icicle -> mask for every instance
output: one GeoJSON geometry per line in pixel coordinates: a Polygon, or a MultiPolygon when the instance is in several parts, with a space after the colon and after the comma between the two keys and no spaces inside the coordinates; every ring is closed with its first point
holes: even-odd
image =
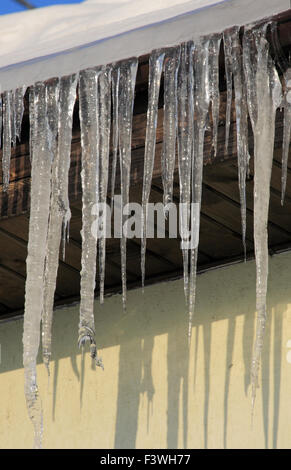
{"type": "Polygon", "coordinates": [[[12,91],[10,96],[11,100],[10,105],[10,111],[11,129],[11,138],[12,146],[15,147],[16,145],[16,91],[12,91]]]}
{"type": "Polygon", "coordinates": [[[117,163],[118,145],[119,132],[118,125],[118,104],[119,88],[120,72],[120,68],[118,64],[113,67],[111,78],[112,80],[112,106],[113,110],[112,127],[112,141],[113,153],[112,164],[111,187],[111,209],[113,208],[114,194],[115,190],[116,168],[117,163]]]}
{"type": "Polygon", "coordinates": [[[59,112],[59,79],[54,79],[46,86],[47,102],[47,114],[49,133],[49,143],[53,162],[51,175],[49,219],[47,242],[47,249],[45,262],[44,283],[44,295],[42,317],[42,345],[43,361],[50,376],[49,366],[51,351],[51,332],[53,309],[55,287],[58,264],[58,257],[60,240],[58,237],[59,227],[61,227],[59,220],[60,215],[58,209],[58,167],[59,155],[56,151],[57,141],[58,122],[59,112]]]}
{"type": "Polygon", "coordinates": [[[252,393],[252,408],[253,410],[258,384],[258,377],[266,320],[266,300],[268,273],[268,236],[267,231],[271,174],[273,157],[276,109],[281,104],[281,86],[279,78],[269,53],[268,44],[264,37],[266,26],[245,33],[244,44],[244,65],[248,91],[248,105],[253,127],[254,139],[254,231],[256,266],[256,299],[257,317],[256,336],[251,371],[252,393]]]}
{"type": "MultiPolygon", "coordinates": [[[[192,167],[192,201],[199,210],[194,210],[194,204],[191,216],[191,234],[196,234],[198,243],[200,223],[200,211],[202,192],[203,161],[204,149],[204,138],[207,121],[208,112],[210,100],[210,89],[209,78],[212,74],[209,70],[209,39],[205,38],[199,41],[195,46],[194,64],[195,88],[195,98],[196,118],[194,130],[195,135],[194,144],[194,161],[192,167]]],[[[198,252],[198,245],[195,247],[191,248],[190,271],[189,302],[189,321],[188,338],[190,343],[192,328],[192,319],[194,311],[196,287],[196,276],[198,252]]]]}
{"type": "Polygon", "coordinates": [[[227,96],[226,111],[226,117],[225,130],[226,128],[225,137],[225,153],[228,153],[229,138],[230,126],[231,111],[232,99],[232,86],[233,82],[232,63],[232,56],[231,52],[232,48],[231,42],[231,37],[225,31],[223,36],[224,42],[225,69],[226,75],[227,96]]]}
{"type": "Polygon", "coordinates": [[[283,78],[284,97],[281,106],[284,110],[283,134],[282,151],[282,165],[281,188],[281,204],[284,204],[287,180],[288,164],[289,151],[291,131],[291,64],[290,57],[287,59],[282,49],[278,35],[278,27],[277,22],[271,22],[271,41],[276,63],[282,72],[283,78]]]}
{"type": "Polygon", "coordinates": [[[3,93],[3,113],[1,113],[1,122],[0,131],[2,131],[2,118],[3,120],[3,152],[2,161],[3,183],[3,191],[7,191],[9,186],[10,174],[11,147],[11,143],[15,148],[16,142],[17,132],[20,133],[20,131],[23,113],[23,98],[24,94],[22,95],[24,88],[24,87],[15,91],[7,91],[3,93]],[[22,97],[22,109],[20,109],[20,94],[22,97]]]}
{"type": "Polygon", "coordinates": [[[284,100],[284,113],[283,132],[282,155],[282,188],[281,203],[283,206],[285,196],[287,180],[288,165],[289,149],[290,145],[291,129],[291,66],[285,71],[284,76],[285,93],[284,100]]]}
{"type": "Polygon", "coordinates": [[[63,261],[65,258],[65,244],[69,242],[69,230],[71,215],[69,200],[69,175],[70,165],[71,143],[72,137],[73,115],[74,107],[76,99],[76,91],[78,76],[78,74],[73,74],[70,76],[62,77],[60,81],[60,109],[58,129],[59,138],[58,139],[58,151],[62,156],[64,163],[60,169],[60,176],[61,186],[59,190],[60,192],[60,204],[63,210],[62,233],[62,251],[63,261]]]}
{"type": "Polygon", "coordinates": [[[180,56],[180,46],[169,49],[166,53],[164,64],[164,108],[163,131],[162,167],[162,176],[164,191],[164,198],[165,214],[167,214],[167,206],[172,202],[173,190],[173,181],[175,164],[176,150],[177,117],[177,79],[180,56]]]}
{"type": "Polygon", "coordinates": [[[42,433],[42,408],[37,386],[36,371],[36,363],[40,339],[40,325],[43,302],[45,260],[47,244],[47,237],[49,214],[50,192],[51,155],[49,130],[46,112],[46,88],[44,83],[38,82],[34,88],[35,95],[34,102],[35,115],[33,151],[34,155],[31,174],[31,195],[30,214],[27,265],[27,274],[25,294],[25,307],[23,341],[23,360],[25,375],[25,393],[28,411],[34,426],[35,440],[35,447],[41,447],[42,433]]]}
{"type": "Polygon", "coordinates": [[[148,98],[147,122],[144,161],[143,189],[142,198],[142,217],[141,228],[142,232],[141,241],[141,262],[142,284],[142,288],[144,288],[145,276],[146,235],[147,217],[147,204],[148,204],[151,187],[155,153],[157,120],[158,114],[158,104],[162,69],[165,53],[163,50],[157,50],[152,52],[149,61],[149,75],[148,98]]]}
{"type": "Polygon", "coordinates": [[[209,71],[210,75],[209,79],[210,87],[210,100],[212,104],[213,133],[213,139],[212,143],[214,148],[214,157],[217,153],[218,125],[219,121],[220,93],[219,92],[219,57],[221,38],[221,34],[215,34],[210,38],[209,45],[209,71]]]}
{"type": "Polygon", "coordinates": [[[190,211],[191,179],[194,128],[193,130],[194,120],[193,71],[193,56],[194,46],[193,42],[182,44],[181,53],[180,66],[178,76],[178,155],[179,169],[180,191],[180,219],[182,247],[184,278],[184,289],[186,301],[188,303],[189,275],[189,247],[184,245],[188,242],[190,211]]]}
{"type": "Polygon", "coordinates": [[[91,357],[96,360],[96,364],[102,366],[101,359],[98,359],[95,338],[94,313],[94,296],[96,272],[96,264],[97,248],[96,235],[93,230],[96,216],[96,210],[99,200],[99,164],[98,159],[99,155],[98,146],[99,142],[98,133],[97,111],[98,95],[98,77],[100,70],[89,69],[80,72],[79,87],[80,113],[82,157],[82,169],[81,173],[82,187],[82,227],[81,234],[82,238],[81,279],[81,290],[79,336],[78,341],[79,347],[83,347],[86,341],[90,341],[90,349],[91,357]]]}
{"type": "Polygon", "coordinates": [[[99,227],[100,231],[99,242],[99,254],[100,292],[100,303],[104,302],[105,263],[106,247],[106,204],[108,180],[109,152],[111,116],[111,66],[104,66],[99,77],[99,104],[98,108],[99,142],[99,148],[100,156],[99,158],[100,166],[99,170],[100,174],[99,181],[100,185],[99,194],[99,201],[101,205],[102,214],[99,227]]]}
{"type": "Polygon", "coordinates": [[[2,95],[0,95],[0,148],[2,145],[2,132],[3,116],[3,106],[2,95]]]}
{"type": "Polygon", "coordinates": [[[53,308],[58,266],[60,244],[62,232],[64,237],[65,232],[65,228],[69,221],[71,213],[70,213],[68,193],[68,181],[70,162],[73,111],[76,95],[76,88],[77,78],[75,74],[71,76],[64,77],[50,86],[49,92],[51,95],[50,99],[52,106],[50,117],[50,125],[53,138],[53,148],[57,142],[57,147],[52,168],[50,211],[48,234],[44,284],[44,306],[42,316],[42,341],[43,359],[49,374],[49,365],[51,354],[51,334],[53,315],[53,308]],[[56,139],[58,131],[58,141],[56,139]]]}
{"type": "Polygon", "coordinates": [[[34,88],[32,85],[29,89],[29,113],[30,133],[29,143],[30,155],[30,161],[32,161],[32,156],[34,137],[34,127],[35,123],[34,114],[35,116],[34,109],[34,88]]]}
{"type": "Polygon", "coordinates": [[[122,294],[123,308],[126,309],[126,235],[123,230],[124,223],[123,208],[128,204],[129,200],[130,175],[131,163],[131,149],[132,127],[132,122],[134,99],[134,92],[138,62],[139,61],[135,58],[122,62],[120,66],[120,75],[119,98],[118,115],[119,137],[120,168],[121,178],[121,187],[122,215],[121,219],[122,224],[121,245],[121,266],[122,288],[122,294]]]}
{"type": "Polygon", "coordinates": [[[247,88],[247,98],[248,110],[252,126],[253,129],[257,120],[257,90],[255,85],[256,81],[256,68],[251,65],[257,62],[257,54],[255,45],[255,41],[252,29],[245,29],[243,39],[243,62],[244,72],[247,88]]]}
{"type": "Polygon", "coordinates": [[[16,136],[20,142],[21,136],[21,129],[24,111],[24,96],[26,91],[26,87],[24,85],[23,87],[16,89],[14,97],[14,104],[15,110],[14,114],[15,126],[15,132],[16,136]]]}
{"type": "Polygon", "coordinates": [[[237,140],[237,152],[238,166],[239,186],[241,209],[242,231],[242,238],[245,258],[246,260],[246,244],[245,240],[246,236],[246,178],[248,170],[249,159],[248,146],[248,125],[247,102],[247,92],[243,72],[242,50],[239,37],[240,28],[236,26],[224,32],[224,46],[225,50],[227,75],[231,75],[233,77],[235,96],[236,118],[237,140]]]}
{"type": "Polygon", "coordinates": [[[12,91],[7,91],[3,93],[3,145],[2,164],[3,186],[3,191],[7,191],[9,186],[10,172],[11,148],[11,115],[12,95],[12,91]]]}
{"type": "Polygon", "coordinates": [[[52,158],[54,160],[56,153],[58,126],[59,99],[59,79],[54,77],[47,85],[47,113],[48,125],[50,133],[49,136],[52,153],[52,158]]]}

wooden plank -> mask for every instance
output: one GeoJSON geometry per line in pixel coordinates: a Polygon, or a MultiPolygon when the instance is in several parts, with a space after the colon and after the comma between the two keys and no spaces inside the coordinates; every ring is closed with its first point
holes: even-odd
{"type": "MultiPolygon", "coordinates": [[[[237,176],[237,170],[235,166],[231,165],[224,165],[222,166],[216,167],[215,172],[210,166],[204,174],[204,183],[215,190],[228,198],[229,202],[233,201],[239,207],[240,201],[239,196],[237,176]]],[[[290,216],[291,206],[282,208],[279,202],[278,196],[274,197],[272,193],[271,198],[269,216],[269,239],[270,245],[275,245],[284,241],[287,242],[291,237],[291,225],[290,216]]],[[[247,232],[250,237],[253,230],[253,185],[252,180],[247,182],[247,190],[246,194],[248,219],[247,232]]]]}

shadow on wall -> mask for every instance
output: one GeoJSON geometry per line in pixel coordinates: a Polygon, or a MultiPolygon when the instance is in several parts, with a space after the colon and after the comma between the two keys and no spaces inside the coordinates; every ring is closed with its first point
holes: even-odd
{"type": "MultiPolygon", "coordinates": [[[[183,314],[183,298],[176,299],[176,315],[172,316],[165,305],[161,309],[157,326],[163,325],[168,332],[167,345],[167,397],[168,401],[167,412],[167,448],[175,448],[179,447],[178,434],[182,428],[184,449],[189,445],[188,434],[189,425],[193,426],[194,418],[188,411],[189,394],[194,393],[197,380],[197,363],[203,360],[204,382],[203,421],[203,447],[208,448],[210,391],[212,378],[211,373],[212,322],[227,318],[227,339],[225,361],[221,368],[221,374],[224,370],[224,388],[222,437],[222,447],[228,448],[229,397],[237,323],[237,314],[243,315],[242,340],[242,360],[244,371],[244,391],[249,401],[249,416],[251,417],[250,382],[250,369],[255,332],[255,292],[241,291],[241,301],[245,295],[250,297],[248,304],[241,311],[239,298],[230,298],[227,313],[211,302],[211,292],[215,285],[205,285],[210,295],[202,297],[198,287],[198,302],[193,332],[194,354],[192,362],[194,366],[193,376],[194,390],[189,389],[189,368],[190,360],[187,342],[187,316],[183,314]],[[198,345],[201,332],[203,347],[199,349],[198,345]],[[180,403],[182,403],[182,414],[178,412],[180,403]]],[[[151,357],[154,340],[153,336],[147,336],[143,339],[137,338],[120,345],[117,414],[115,433],[115,448],[135,448],[138,428],[138,414],[141,394],[147,393],[149,402],[154,404],[154,387],[151,375],[151,357]],[[134,365],[131,369],[131,382],[129,384],[127,371],[129,357],[135,357],[134,365]],[[124,433],[124,429],[131,429],[128,434],[124,433]],[[143,379],[141,370],[145,370],[143,379]]],[[[270,282],[268,301],[268,318],[262,359],[260,388],[256,395],[262,394],[262,407],[265,447],[276,448],[278,439],[282,349],[282,332],[283,316],[291,302],[291,293],[283,289],[274,282],[270,282]],[[272,350],[273,357],[270,359],[271,341],[271,327],[273,332],[274,346],[272,350]],[[273,415],[270,421],[270,408],[273,415]]],[[[135,312],[136,316],[145,315],[144,306],[135,312]]],[[[251,281],[254,286],[255,278],[253,272],[251,281]]],[[[153,413],[160,412],[154,408],[153,413]]]]}
{"type": "MultiPolygon", "coordinates": [[[[141,395],[147,394],[149,407],[154,405],[154,395],[155,391],[151,374],[151,357],[154,341],[153,337],[148,336],[143,339],[137,338],[120,345],[117,411],[115,434],[115,448],[135,448],[138,428],[138,418],[141,395]],[[130,356],[135,361],[129,362],[130,356]],[[127,373],[130,367],[130,375],[127,373]]],[[[167,397],[168,401],[167,414],[167,448],[179,448],[178,435],[182,427],[183,443],[185,449],[188,445],[188,427],[194,425],[195,417],[188,414],[188,393],[192,393],[189,387],[189,351],[187,343],[186,317],[183,321],[179,321],[176,326],[169,331],[167,343],[167,397]],[[183,412],[179,414],[179,406],[181,402],[183,412]]],[[[264,432],[266,448],[276,448],[277,444],[279,420],[279,404],[281,377],[282,329],[283,315],[288,305],[278,303],[278,305],[269,308],[263,355],[262,359],[261,382],[257,395],[262,394],[264,432]],[[273,350],[273,361],[274,375],[271,374],[270,354],[271,338],[270,328],[274,325],[275,346],[273,350]],[[269,421],[270,404],[273,411],[273,427],[269,421]],[[270,387],[272,387],[273,404],[270,403],[270,387]]],[[[202,359],[204,372],[204,402],[200,403],[203,408],[203,447],[208,448],[208,431],[211,380],[211,369],[212,321],[208,316],[200,328],[197,324],[195,344],[198,344],[199,331],[202,332],[203,351],[195,350],[194,365],[202,359]]],[[[223,447],[228,448],[229,393],[233,363],[233,354],[237,322],[236,317],[229,315],[227,331],[227,342],[225,362],[221,368],[221,374],[225,369],[224,386],[224,398],[223,447]]],[[[255,336],[255,316],[253,311],[244,315],[243,330],[243,348],[245,393],[248,397],[249,403],[249,416],[251,416],[250,383],[250,368],[252,353],[252,346],[255,336]]],[[[153,409],[153,413],[159,413],[158,409],[153,409]]],[[[195,393],[195,380],[193,394],[195,393]]]]}
{"type": "MultiPolygon", "coordinates": [[[[113,343],[119,345],[118,389],[114,444],[115,448],[136,448],[139,429],[139,412],[141,400],[147,399],[147,419],[144,425],[149,433],[150,419],[160,412],[155,403],[155,395],[158,391],[152,375],[152,362],[156,336],[167,334],[166,358],[160,358],[167,368],[167,390],[166,442],[168,448],[192,446],[188,434],[195,420],[188,407],[196,392],[197,383],[202,380],[197,371],[203,371],[204,399],[201,403],[203,427],[200,447],[211,447],[209,440],[209,409],[213,395],[213,381],[211,363],[213,356],[213,322],[227,320],[226,345],[224,340],[225,359],[220,369],[223,386],[223,407],[221,429],[221,446],[227,449],[229,436],[229,396],[232,376],[238,317],[242,323],[242,363],[244,371],[244,392],[250,396],[250,368],[255,329],[255,292],[249,292],[249,285],[254,285],[254,273],[248,264],[232,268],[231,278],[238,291],[219,307],[219,300],[227,295],[227,281],[219,283],[218,271],[199,277],[197,303],[192,340],[194,357],[190,356],[187,341],[187,316],[184,304],[182,282],[159,284],[146,289],[143,300],[139,291],[129,292],[128,314],[123,314],[118,298],[106,300],[114,304],[96,318],[100,348],[104,349],[113,343]],[[252,274],[246,283],[245,291],[239,286],[242,270],[252,274]],[[244,296],[249,298],[247,302],[243,302],[244,296]],[[189,376],[194,387],[190,386],[189,376]]],[[[290,290],[281,288],[275,276],[269,287],[268,318],[262,362],[262,389],[257,392],[262,394],[262,406],[265,446],[277,448],[279,421],[282,345],[282,330],[283,316],[291,299],[290,290]],[[271,328],[274,345],[270,358],[271,328]],[[273,416],[270,421],[270,404],[273,416]]],[[[54,330],[53,359],[55,363],[53,378],[53,401],[52,418],[55,419],[59,382],[59,359],[70,356],[73,375],[80,383],[80,406],[82,407],[85,365],[83,360],[79,371],[77,357],[80,353],[76,345],[65,339],[77,337],[77,311],[68,319],[67,314],[56,319],[54,330]]],[[[0,324],[0,339],[3,355],[0,373],[22,367],[22,328],[14,328],[16,333],[11,345],[5,335],[1,335],[3,329],[0,324]]],[[[155,442],[156,446],[162,447],[163,443],[155,442]]]]}

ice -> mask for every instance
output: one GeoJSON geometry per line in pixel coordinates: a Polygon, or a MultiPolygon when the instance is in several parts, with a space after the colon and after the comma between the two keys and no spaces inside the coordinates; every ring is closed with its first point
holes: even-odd
{"type": "Polygon", "coordinates": [[[2,145],[2,133],[3,117],[3,104],[2,95],[0,95],[0,148],[2,145]]]}
{"type": "Polygon", "coordinates": [[[21,128],[24,111],[24,97],[27,87],[23,86],[13,91],[9,92],[10,96],[10,132],[11,142],[14,148],[16,146],[17,138],[20,142],[21,132],[21,128]]]}
{"type": "Polygon", "coordinates": [[[145,277],[145,266],[146,244],[147,209],[147,205],[149,201],[150,192],[151,188],[155,154],[157,121],[158,111],[158,105],[160,86],[161,76],[165,54],[164,50],[156,50],[151,53],[149,60],[149,75],[148,98],[147,122],[144,161],[143,190],[142,197],[142,219],[141,228],[142,232],[141,241],[141,261],[142,287],[144,287],[145,277]]]}
{"type": "Polygon", "coordinates": [[[11,91],[10,98],[10,110],[11,130],[11,142],[13,147],[17,146],[16,145],[16,112],[15,99],[15,95],[16,91],[11,91]]]}
{"type": "Polygon", "coordinates": [[[224,32],[224,44],[226,60],[226,75],[232,77],[234,85],[236,117],[237,143],[238,174],[239,180],[239,188],[241,208],[242,232],[242,237],[245,259],[246,257],[246,244],[245,240],[246,236],[246,179],[248,171],[249,158],[248,147],[248,124],[247,101],[247,93],[243,70],[242,51],[239,34],[240,28],[236,26],[224,32]]]}
{"type": "Polygon", "coordinates": [[[111,209],[113,206],[115,188],[116,170],[118,150],[118,141],[119,137],[118,120],[118,104],[119,88],[120,72],[120,68],[118,64],[113,67],[111,76],[112,92],[112,110],[113,108],[112,117],[112,143],[113,151],[112,164],[111,187],[111,209]]]}
{"type": "Polygon", "coordinates": [[[59,78],[54,78],[48,82],[47,87],[47,116],[49,132],[49,141],[52,151],[51,155],[53,160],[55,159],[57,142],[58,126],[59,101],[59,78]]]}
{"type": "Polygon", "coordinates": [[[14,97],[14,105],[15,109],[14,113],[15,125],[15,134],[19,141],[21,140],[21,129],[24,111],[24,98],[26,90],[26,86],[24,86],[17,89],[16,89],[14,97]]]}
{"type": "Polygon", "coordinates": [[[51,103],[54,103],[51,110],[50,123],[51,131],[53,128],[53,145],[55,152],[51,176],[51,187],[50,210],[46,259],[45,270],[44,295],[44,306],[42,316],[42,341],[43,359],[49,373],[49,365],[51,354],[51,349],[53,310],[54,298],[59,260],[59,252],[62,235],[64,244],[66,228],[71,215],[69,206],[68,189],[68,179],[70,163],[73,111],[76,95],[77,75],[64,77],[55,83],[54,87],[50,87],[51,103]],[[56,139],[58,132],[58,141],[56,139]]]}
{"type": "MultiPolygon", "coordinates": [[[[147,208],[151,188],[155,154],[159,95],[162,71],[164,70],[164,105],[162,159],[163,202],[166,214],[173,197],[173,185],[177,145],[180,188],[180,220],[184,275],[184,289],[189,311],[188,337],[190,342],[195,302],[197,262],[203,175],[204,139],[209,119],[209,108],[211,103],[213,126],[213,148],[216,156],[219,118],[219,56],[221,35],[215,34],[200,39],[195,44],[191,41],[172,48],[155,50],[150,54],[147,122],[144,161],[142,204],[141,268],[143,287],[145,279],[147,208]],[[194,209],[190,212],[190,201],[194,209]]],[[[42,336],[43,358],[48,370],[51,354],[53,307],[61,241],[65,247],[69,231],[70,212],[68,192],[73,113],[76,96],[77,74],[49,80],[47,84],[39,82],[30,88],[29,99],[31,174],[31,211],[30,215],[23,341],[23,360],[25,371],[25,393],[29,414],[34,426],[36,447],[41,447],[42,429],[42,412],[36,377],[36,362],[40,339],[40,323],[42,319],[42,336]]],[[[81,71],[79,75],[79,103],[82,157],[82,240],[80,302],[79,345],[83,347],[89,340],[91,357],[103,368],[102,361],[98,358],[95,338],[94,295],[96,285],[97,255],[99,260],[100,302],[104,301],[105,258],[106,250],[106,203],[108,187],[110,136],[112,131],[112,158],[111,200],[114,195],[117,158],[119,153],[120,166],[122,211],[129,201],[131,162],[132,126],[135,84],[138,62],[137,57],[113,64],[81,71]]],[[[228,145],[233,84],[235,96],[237,143],[243,243],[245,248],[246,218],[246,202],[245,191],[249,157],[248,150],[248,112],[251,120],[254,136],[254,231],[256,266],[257,326],[251,374],[252,382],[252,404],[255,398],[266,318],[266,299],[268,272],[268,250],[267,229],[276,109],[281,103],[281,85],[268,50],[264,26],[245,30],[242,51],[238,26],[224,32],[224,43],[227,89],[226,132],[226,150],[228,145]]],[[[11,148],[20,139],[25,86],[16,90],[3,92],[3,189],[8,190],[11,148]]],[[[285,96],[283,151],[282,202],[286,186],[286,173],[290,136],[291,117],[290,104],[285,96]]],[[[123,230],[126,215],[122,215],[121,256],[122,300],[125,310],[127,293],[126,277],[127,235],[123,230]]],[[[288,91],[290,79],[285,77],[285,86],[288,91]]]]}
{"type": "Polygon", "coordinates": [[[90,341],[90,353],[92,358],[96,360],[97,365],[101,365],[99,357],[98,359],[95,338],[94,311],[94,297],[96,270],[97,242],[97,234],[93,229],[96,216],[96,210],[99,200],[99,155],[98,114],[97,110],[98,98],[98,77],[100,73],[100,69],[89,69],[80,72],[79,85],[79,99],[82,157],[82,169],[81,173],[82,187],[82,227],[81,234],[82,238],[81,275],[81,290],[79,331],[78,345],[83,347],[86,341],[90,341]]]}
{"type": "Polygon", "coordinates": [[[173,181],[175,164],[176,150],[177,124],[177,80],[180,57],[180,46],[179,46],[166,50],[164,62],[164,108],[163,131],[162,165],[162,177],[164,192],[164,196],[163,200],[166,214],[168,205],[172,202],[173,192],[173,181]]]}
{"type": "Polygon", "coordinates": [[[12,120],[11,118],[12,96],[12,91],[7,91],[3,93],[3,145],[2,164],[3,186],[3,191],[7,191],[9,186],[10,172],[11,148],[11,140],[12,136],[11,132],[11,124],[12,120]]]}
{"type": "Polygon", "coordinates": [[[282,155],[282,189],[281,202],[283,206],[285,196],[287,180],[288,166],[289,149],[290,145],[291,129],[291,68],[288,68],[284,74],[285,95],[284,104],[284,111],[283,132],[282,155]]]}
{"type": "MultiPolygon", "coordinates": [[[[196,117],[194,129],[194,161],[192,167],[192,203],[199,207],[197,211],[191,211],[191,232],[199,234],[200,218],[200,211],[202,192],[203,162],[204,148],[204,138],[207,122],[208,113],[210,101],[210,86],[209,79],[212,75],[212,71],[209,70],[209,38],[206,37],[197,42],[195,46],[194,59],[194,65],[195,89],[194,101],[196,117]]],[[[190,272],[189,299],[189,318],[188,339],[191,340],[192,324],[192,320],[194,311],[196,290],[196,276],[198,252],[198,246],[191,247],[190,272]]]]}
{"type": "Polygon", "coordinates": [[[191,40],[190,42],[182,44],[181,51],[180,66],[178,76],[178,156],[179,170],[180,192],[180,219],[182,246],[184,281],[184,290],[186,301],[188,303],[189,275],[189,248],[184,245],[188,242],[189,224],[190,217],[191,187],[192,153],[193,149],[194,125],[194,116],[193,61],[194,44],[191,40]]]}
{"type": "Polygon", "coordinates": [[[223,35],[224,50],[225,64],[226,84],[227,90],[226,89],[227,95],[226,109],[225,130],[225,153],[228,153],[229,138],[230,128],[231,111],[232,101],[232,87],[233,83],[232,60],[232,51],[231,36],[228,31],[225,31],[223,35]]]}
{"type": "MultiPolygon", "coordinates": [[[[134,99],[134,94],[138,60],[135,58],[120,63],[120,80],[119,93],[118,116],[119,138],[120,167],[121,181],[121,192],[122,210],[129,201],[130,176],[131,162],[131,149],[132,127],[132,123],[134,99]]],[[[126,239],[126,235],[123,230],[124,222],[124,214],[121,218],[122,225],[121,246],[121,266],[122,288],[122,299],[124,311],[126,308],[126,239]]]]}
{"type": "Polygon", "coordinates": [[[273,157],[276,109],[281,104],[281,83],[269,53],[269,47],[265,37],[266,26],[247,31],[244,41],[244,65],[246,74],[248,91],[248,106],[252,122],[254,137],[254,232],[256,267],[256,297],[257,319],[255,343],[252,361],[251,372],[252,394],[252,409],[254,406],[258,378],[266,321],[266,301],[268,274],[268,235],[267,231],[270,190],[270,185],[273,157]]]}
{"type": "Polygon", "coordinates": [[[57,140],[59,113],[59,79],[53,79],[47,86],[46,92],[47,96],[47,105],[46,110],[48,127],[49,131],[48,137],[49,145],[51,151],[52,167],[50,178],[50,196],[49,217],[47,239],[47,244],[45,261],[44,282],[44,292],[42,316],[42,346],[43,360],[49,374],[49,364],[51,353],[51,332],[53,312],[54,295],[58,265],[58,253],[60,241],[58,238],[59,225],[58,196],[58,173],[60,164],[59,161],[61,157],[57,151],[57,140]]]}
{"type": "Polygon", "coordinates": [[[99,76],[99,91],[98,95],[99,101],[98,106],[99,146],[99,162],[100,166],[99,171],[99,201],[101,205],[99,213],[96,215],[100,218],[99,231],[100,229],[100,234],[98,238],[99,242],[99,260],[100,288],[100,303],[104,302],[105,263],[106,247],[106,204],[108,180],[109,153],[111,118],[111,66],[104,66],[99,76]]]}
{"type": "Polygon", "coordinates": [[[214,154],[216,157],[217,151],[218,125],[219,121],[219,108],[220,104],[219,81],[219,57],[221,38],[221,34],[215,34],[210,37],[209,46],[209,74],[210,100],[212,104],[213,133],[213,139],[212,144],[214,148],[214,154]]]}
{"type": "Polygon", "coordinates": [[[32,160],[33,143],[34,139],[34,127],[35,123],[34,116],[34,88],[32,85],[29,89],[29,113],[30,133],[29,141],[30,157],[31,162],[32,160]]]}
{"type": "Polygon", "coordinates": [[[285,197],[288,171],[288,161],[290,141],[291,131],[291,70],[290,53],[288,58],[286,57],[281,45],[278,34],[278,25],[276,21],[270,23],[272,47],[276,62],[282,74],[282,80],[284,92],[283,100],[280,107],[284,109],[283,131],[282,154],[282,164],[281,187],[281,203],[283,206],[285,197]]]}
{"type": "Polygon", "coordinates": [[[38,392],[36,370],[36,363],[40,339],[40,324],[43,304],[45,260],[46,254],[50,199],[50,180],[52,156],[51,154],[50,135],[47,116],[47,98],[45,83],[39,82],[34,85],[34,107],[35,113],[33,151],[34,158],[32,162],[31,179],[31,196],[29,230],[28,253],[26,264],[27,270],[25,293],[25,303],[23,345],[23,360],[25,375],[25,393],[28,411],[34,427],[35,441],[35,447],[41,447],[42,435],[42,406],[38,392]]]}

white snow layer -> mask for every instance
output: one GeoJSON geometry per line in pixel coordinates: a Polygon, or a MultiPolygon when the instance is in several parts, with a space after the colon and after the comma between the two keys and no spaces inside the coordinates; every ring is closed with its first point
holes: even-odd
{"type": "Polygon", "coordinates": [[[220,31],[235,24],[242,25],[287,10],[290,6],[289,0],[256,0],[187,0],[113,0],[105,2],[101,0],[89,0],[77,5],[59,5],[17,13],[0,17],[0,91],[10,90],[25,85],[29,86],[38,81],[73,73],[91,66],[101,65],[134,56],[138,56],[160,47],[171,46],[204,34],[220,31]]]}

